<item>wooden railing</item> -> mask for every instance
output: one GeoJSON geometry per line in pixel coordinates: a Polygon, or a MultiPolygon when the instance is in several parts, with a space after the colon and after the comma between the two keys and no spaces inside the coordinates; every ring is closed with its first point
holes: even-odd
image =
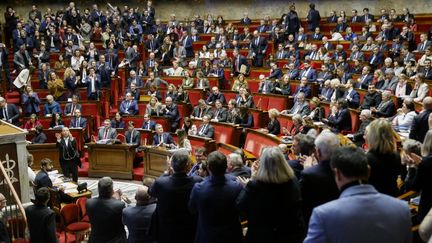
{"type": "MultiPolygon", "coordinates": [[[[24,208],[18,195],[6,170],[4,167],[2,162],[0,162],[1,179],[0,180],[0,187],[3,187],[3,192],[10,192],[4,195],[7,205],[6,207],[2,209],[3,217],[9,234],[12,242],[27,242],[25,233],[27,225],[27,221],[25,213],[24,208]]],[[[25,181],[21,183],[26,183],[25,181]]],[[[8,157],[5,158],[8,160],[8,157]]]]}

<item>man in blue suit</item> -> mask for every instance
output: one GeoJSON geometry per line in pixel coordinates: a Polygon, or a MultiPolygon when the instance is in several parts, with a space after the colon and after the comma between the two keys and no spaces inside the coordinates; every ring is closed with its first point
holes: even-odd
{"type": "Polygon", "coordinates": [[[62,111],[61,110],[59,103],[58,104],[55,100],[54,102],[54,97],[51,95],[47,95],[46,98],[47,102],[44,107],[44,115],[46,116],[55,113],[59,113],[60,115],[62,111]]]}
{"type": "Polygon", "coordinates": [[[179,113],[177,105],[173,103],[172,99],[171,97],[167,97],[165,100],[165,108],[163,109],[162,110],[164,117],[166,117],[170,122],[171,126],[171,130],[174,132],[177,128],[179,122],[181,118],[179,113]]]}
{"type": "Polygon", "coordinates": [[[372,54],[369,60],[369,65],[374,68],[377,68],[378,66],[383,64],[384,60],[384,56],[382,52],[380,52],[378,47],[374,47],[373,50],[372,54]]]}
{"type": "Polygon", "coordinates": [[[339,199],[334,200],[318,207],[314,209],[310,220],[308,233],[304,243],[339,242],[361,243],[366,242],[383,242],[402,243],[411,242],[412,235],[411,230],[411,214],[407,203],[398,199],[380,193],[371,185],[367,184],[370,168],[368,165],[367,157],[361,149],[353,147],[344,147],[337,150],[331,158],[331,166],[335,174],[334,179],[341,193],[339,199]]]}
{"type": "Polygon", "coordinates": [[[81,117],[81,111],[79,109],[75,109],[74,113],[75,115],[76,116],[72,118],[70,124],[70,128],[81,128],[86,129],[87,125],[87,119],[83,117],[81,117]]]}
{"type": "Polygon", "coordinates": [[[188,204],[191,192],[194,185],[203,180],[199,177],[192,176],[187,176],[187,171],[191,163],[189,155],[186,151],[178,151],[173,154],[170,160],[172,174],[168,176],[162,176],[157,179],[149,189],[149,194],[157,199],[156,214],[156,223],[155,227],[157,228],[156,237],[157,242],[161,243],[180,242],[194,242],[195,234],[197,225],[196,222],[196,217],[189,212],[188,208],[188,204]]]}
{"type": "Polygon", "coordinates": [[[353,86],[355,82],[351,79],[350,79],[345,86],[346,89],[344,93],[343,98],[345,98],[348,104],[348,107],[353,109],[357,109],[360,105],[360,97],[359,93],[355,90],[353,86]]]}
{"type": "Polygon", "coordinates": [[[152,201],[150,196],[148,193],[148,188],[144,187],[139,187],[135,195],[136,202],[136,206],[132,207],[128,207],[123,209],[122,220],[123,224],[125,224],[128,229],[129,234],[128,237],[128,242],[154,242],[153,237],[149,233],[152,216],[156,208],[156,204],[152,201]]]}
{"type": "Polygon", "coordinates": [[[188,31],[183,31],[183,37],[181,41],[181,42],[186,51],[186,57],[192,57],[194,56],[193,45],[193,40],[191,36],[186,32],[188,31]]]}
{"type": "Polygon", "coordinates": [[[96,71],[94,67],[91,67],[89,70],[89,74],[87,77],[86,83],[87,87],[87,98],[90,100],[97,100],[99,97],[99,93],[101,89],[101,81],[99,75],[96,74],[96,71]]]}
{"type": "Polygon", "coordinates": [[[155,131],[156,127],[156,122],[150,119],[150,115],[149,114],[145,114],[144,117],[143,126],[142,124],[142,129],[155,131]]]}
{"type": "Polygon", "coordinates": [[[315,82],[317,78],[317,74],[315,69],[312,68],[309,61],[305,61],[304,64],[304,68],[300,73],[299,77],[300,79],[304,77],[306,77],[308,82],[315,82]]]}
{"type": "Polygon", "coordinates": [[[120,114],[124,116],[133,116],[137,114],[138,112],[138,105],[136,100],[134,100],[131,93],[127,93],[124,102],[123,100],[120,106],[120,114]]]}
{"type": "Polygon", "coordinates": [[[321,19],[319,11],[318,12],[315,8],[315,4],[314,3],[310,3],[309,8],[310,6],[310,9],[307,16],[308,28],[309,31],[314,31],[316,27],[319,27],[319,24],[321,19]]]}
{"type": "Polygon", "coordinates": [[[155,128],[156,128],[156,133],[153,137],[153,145],[160,146],[169,146],[174,144],[174,141],[172,137],[169,133],[165,133],[161,124],[157,124],[155,128]]]}
{"type": "Polygon", "coordinates": [[[191,211],[198,214],[198,225],[195,243],[224,242],[228,243],[235,242],[242,242],[242,232],[238,214],[236,207],[236,199],[242,188],[240,184],[225,175],[227,167],[227,158],[220,151],[214,151],[208,155],[207,160],[210,173],[210,178],[201,183],[195,184],[192,190],[189,203],[189,207],[191,211]]]}

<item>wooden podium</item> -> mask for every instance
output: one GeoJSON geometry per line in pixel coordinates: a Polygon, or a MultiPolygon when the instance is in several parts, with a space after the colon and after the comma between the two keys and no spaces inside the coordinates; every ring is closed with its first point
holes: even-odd
{"type": "Polygon", "coordinates": [[[126,179],[133,179],[133,162],[135,151],[136,146],[132,145],[122,144],[112,144],[108,145],[104,144],[88,143],[89,158],[89,162],[90,166],[88,173],[89,177],[98,177],[109,176],[113,178],[126,179]]]}
{"type": "Polygon", "coordinates": [[[45,158],[49,158],[53,163],[54,169],[60,171],[58,172],[62,172],[61,167],[59,161],[59,148],[57,148],[56,143],[45,143],[43,144],[31,144],[27,145],[27,149],[29,153],[33,155],[34,162],[32,166],[33,171],[34,170],[40,170],[40,161],[45,158]]]}
{"type": "Polygon", "coordinates": [[[172,155],[172,152],[163,148],[159,147],[153,147],[149,146],[147,147],[143,147],[144,149],[144,176],[154,178],[158,177],[163,174],[163,172],[167,170],[167,161],[168,157],[172,155]]]}

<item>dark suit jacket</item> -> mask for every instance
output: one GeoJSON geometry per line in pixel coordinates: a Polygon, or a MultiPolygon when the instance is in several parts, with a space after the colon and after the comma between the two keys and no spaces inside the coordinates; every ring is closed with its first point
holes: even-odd
{"type": "Polygon", "coordinates": [[[159,243],[178,242],[194,242],[196,227],[196,217],[191,214],[188,209],[188,204],[191,192],[194,184],[203,180],[199,177],[190,177],[183,173],[175,173],[170,176],[163,176],[158,178],[149,189],[150,196],[157,198],[156,215],[156,223],[155,227],[157,228],[156,239],[159,243]]]}
{"type": "Polygon", "coordinates": [[[233,63],[231,73],[235,74],[239,74],[240,69],[242,65],[244,65],[249,66],[246,58],[242,56],[239,54],[237,58],[233,58],[233,63]]]}
{"type": "Polygon", "coordinates": [[[126,141],[124,141],[128,144],[131,144],[139,146],[140,145],[141,135],[140,137],[140,132],[135,130],[134,128],[133,132],[132,143],[131,140],[131,133],[130,131],[126,131],[125,133],[125,137],[126,141]]]}
{"type": "Polygon", "coordinates": [[[351,131],[352,129],[351,121],[351,117],[348,109],[342,109],[334,116],[330,115],[330,116],[328,119],[328,121],[329,125],[333,126],[338,132],[345,131],[351,131]]]}
{"type": "Polygon", "coordinates": [[[45,133],[41,132],[42,133],[37,134],[33,137],[31,141],[33,145],[34,144],[41,144],[46,142],[47,141],[47,137],[46,137],[45,133]]]}
{"type": "Polygon", "coordinates": [[[425,136],[429,129],[428,120],[429,115],[432,113],[432,110],[425,110],[417,115],[413,120],[409,136],[409,138],[414,139],[418,141],[423,142],[425,136]]]}
{"type": "Polygon", "coordinates": [[[45,205],[32,205],[24,209],[26,211],[27,221],[30,233],[30,243],[38,243],[42,242],[47,243],[55,243],[59,242],[56,236],[56,226],[55,213],[45,205]]]}
{"type": "Polygon", "coordinates": [[[207,124],[205,128],[204,126],[206,125],[202,124],[197,130],[197,135],[203,137],[209,138],[213,138],[214,134],[214,128],[211,124],[207,124]]]}
{"type": "Polygon", "coordinates": [[[276,118],[275,120],[271,120],[268,122],[267,129],[269,133],[269,134],[278,135],[280,134],[280,123],[276,118]]]}
{"type": "Polygon", "coordinates": [[[279,184],[267,183],[255,180],[248,183],[242,191],[237,199],[237,207],[242,214],[248,222],[248,229],[246,237],[246,242],[302,242],[306,228],[304,222],[302,215],[301,200],[301,195],[298,183],[296,179],[292,179],[287,182],[279,184]]]}
{"type": "Polygon", "coordinates": [[[79,119],[79,123],[77,117],[73,117],[71,120],[70,125],[71,128],[81,128],[86,129],[87,127],[87,119],[83,117],[80,117],[79,119]]]}
{"type": "Polygon", "coordinates": [[[391,100],[389,101],[380,107],[380,105],[377,107],[378,111],[374,113],[379,117],[393,117],[391,116],[395,115],[396,111],[395,105],[393,101],[391,100]]]}
{"type": "Polygon", "coordinates": [[[193,110],[192,115],[197,118],[201,118],[205,115],[208,115],[212,117],[213,115],[211,109],[211,107],[208,107],[202,111],[201,112],[201,108],[199,106],[195,106],[193,110]]]}
{"type": "MultiPolygon", "coordinates": [[[[164,144],[174,144],[174,141],[172,137],[169,133],[163,133],[162,135],[162,139],[164,144]]],[[[153,137],[153,145],[159,145],[161,142],[159,138],[159,135],[157,134],[156,133],[153,137]]]]}
{"type": "Polygon", "coordinates": [[[40,111],[40,106],[39,108],[40,100],[38,96],[37,93],[33,93],[32,97],[31,95],[30,97],[27,93],[23,93],[22,97],[23,111],[25,113],[30,114],[33,110],[37,113],[41,112],[40,111]]]}
{"type": "Polygon", "coordinates": [[[316,27],[319,27],[319,24],[321,19],[319,11],[318,11],[314,9],[310,9],[307,16],[308,28],[309,31],[314,31],[316,27]]]}
{"type": "Polygon", "coordinates": [[[86,204],[87,213],[89,217],[92,229],[90,234],[89,241],[91,243],[118,242],[118,243],[126,241],[126,235],[122,221],[122,212],[125,207],[124,203],[118,200],[110,198],[108,199],[97,197],[99,198],[93,198],[88,200],[86,204]]]}
{"type": "Polygon", "coordinates": [[[52,188],[53,186],[52,182],[47,173],[47,172],[40,170],[37,174],[34,181],[35,186],[35,190],[39,190],[38,189],[43,187],[52,188]]]}
{"type": "Polygon", "coordinates": [[[214,110],[213,114],[212,119],[217,119],[219,123],[220,122],[226,122],[227,120],[228,113],[226,108],[222,107],[220,110],[216,109],[214,110]]]}
{"type": "Polygon", "coordinates": [[[432,206],[432,189],[431,185],[432,185],[430,176],[432,171],[432,159],[431,155],[427,155],[429,156],[424,157],[419,165],[417,169],[416,175],[413,184],[413,189],[417,191],[421,191],[421,195],[419,207],[419,215],[418,219],[421,221],[428,213],[432,206]]]}
{"type": "MultiPolygon", "coordinates": [[[[347,99],[348,106],[351,108],[356,109],[360,106],[360,96],[358,92],[354,89],[353,89],[350,96],[351,98],[351,100],[349,100],[347,99]]],[[[349,94],[348,90],[346,90],[343,95],[343,96],[345,99],[348,95],[349,94]]]]}
{"type": "Polygon", "coordinates": [[[9,243],[11,242],[8,232],[7,228],[4,223],[0,221],[0,242],[9,243]]]}
{"type": "Polygon", "coordinates": [[[399,153],[385,154],[379,154],[373,151],[368,151],[367,156],[368,162],[371,170],[369,179],[369,183],[374,186],[376,190],[382,193],[392,196],[397,196],[399,192],[398,190],[397,181],[398,175],[400,174],[401,164],[401,159],[399,153]]]}
{"type": "Polygon", "coordinates": [[[123,209],[122,219],[123,223],[127,226],[129,234],[128,237],[128,242],[131,243],[139,243],[137,242],[146,243],[153,243],[154,241],[152,236],[151,236],[149,231],[153,213],[154,213],[156,206],[155,202],[150,204],[143,205],[139,205],[132,207],[128,207],[123,209]]]}
{"type": "Polygon", "coordinates": [[[209,95],[206,101],[207,104],[211,103],[213,104],[216,100],[220,100],[222,104],[226,104],[225,96],[221,93],[220,92],[216,95],[212,93],[209,95]]]}
{"type": "MultiPolygon", "coordinates": [[[[11,120],[13,125],[19,126],[19,111],[17,107],[13,104],[7,104],[6,106],[8,122],[11,120]]],[[[2,120],[5,118],[3,113],[5,108],[1,108],[3,109],[0,109],[0,120],[2,120]]]]}
{"type": "Polygon", "coordinates": [[[152,130],[153,131],[155,130],[156,122],[152,120],[149,120],[148,123],[144,122],[143,121],[142,129],[152,130]]]}
{"type": "Polygon", "coordinates": [[[217,177],[211,176],[201,183],[195,185],[192,190],[189,205],[191,211],[198,214],[197,235],[196,233],[195,243],[214,243],[218,242],[231,243],[235,243],[242,242],[242,232],[237,210],[236,209],[236,199],[242,189],[242,186],[227,176],[217,177]]]}
{"type": "MultiPolygon", "coordinates": [[[[67,103],[64,110],[64,114],[67,115],[71,114],[73,112],[72,107],[72,103],[67,103]]],[[[76,109],[74,110],[79,109],[81,112],[82,108],[82,105],[80,104],[76,104],[73,109],[76,109]]]]}
{"type": "Polygon", "coordinates": [[[330,166],[330,161],[322,161],[317,165],[313,166],[302,171],[301,175],[300,184],[302,194],[303,204],[303,210],[306,223],[308,222],[312,212],[313,208],[320,205],[335,199],[339,198],[339,191],[335,182],[333,172],[330,166]]]}

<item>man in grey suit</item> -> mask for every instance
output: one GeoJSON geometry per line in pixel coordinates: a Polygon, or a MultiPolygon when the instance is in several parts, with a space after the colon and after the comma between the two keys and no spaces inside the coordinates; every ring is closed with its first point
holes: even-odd
{"type": "Polygon", "coordinates": [[[13,61],[15,65],[15,68],[21,71],[22,69],[27,68],[32,65],[31,58],[28,52],[25,48],[25,45],[22,45],[18,51],[14,53],[14,59],[13,61]]]}
{"type": "Polygon", "coordinates": [[[299,114],[302,116],[308,115],[310,112],[309,105],[307,101],[305,99],[305,94],[302,92],[301,92],[297,94],[295,103],[294,104],[292,108],[288,110],[282,111],[282,113],[286,114],[293,114],[291,115],[299,114]]]}
{"type": "Polygon", "coordinates": [[[203,115],[203,122],[199,128],[198,128],[197,132],[197,136],[209,138],[212,138],[213,140],[214,132],[214,128],[210,123],[209,125],[210,117],[209,115],[205,115],[204,117],[203,115]]]}
{"type": "Polygon", "coordinates": [[[220,100],[216,100],[215,103],[215,107],[214,111],[212,115],[212,121],[219,122],[225,122],[227,121],[228,113],[226,109],[227,108],[224,108],[221,101],[220,100]]]}
{"type": "Polygon", "coordinates": [[[100,128],[99,127],[98,136],[98,140],[107,139],[115,139],[117,135],[117,133],[115,129],[113,128],[111,128],[111,123],[109,119],[106,119],[104,122],[104,126],[100,128]]]}
{"type": "Polygon", "coordinates": [[[340,198],[314,208],[310,221],[308,233],[304,243],[337,242],[348,242],[352,243],[371,242],[385,242],[400,243],[411,242],[412,235],[411,230],[411,214],[407,203],[398,199],[380,193],[371,185],[367,184],[370,170],[366,155],[361,149],[352,147],[344,147],[336,150],[331,159],[331,166],[335,175],[335,181],[341,193],[340,198]]]}

